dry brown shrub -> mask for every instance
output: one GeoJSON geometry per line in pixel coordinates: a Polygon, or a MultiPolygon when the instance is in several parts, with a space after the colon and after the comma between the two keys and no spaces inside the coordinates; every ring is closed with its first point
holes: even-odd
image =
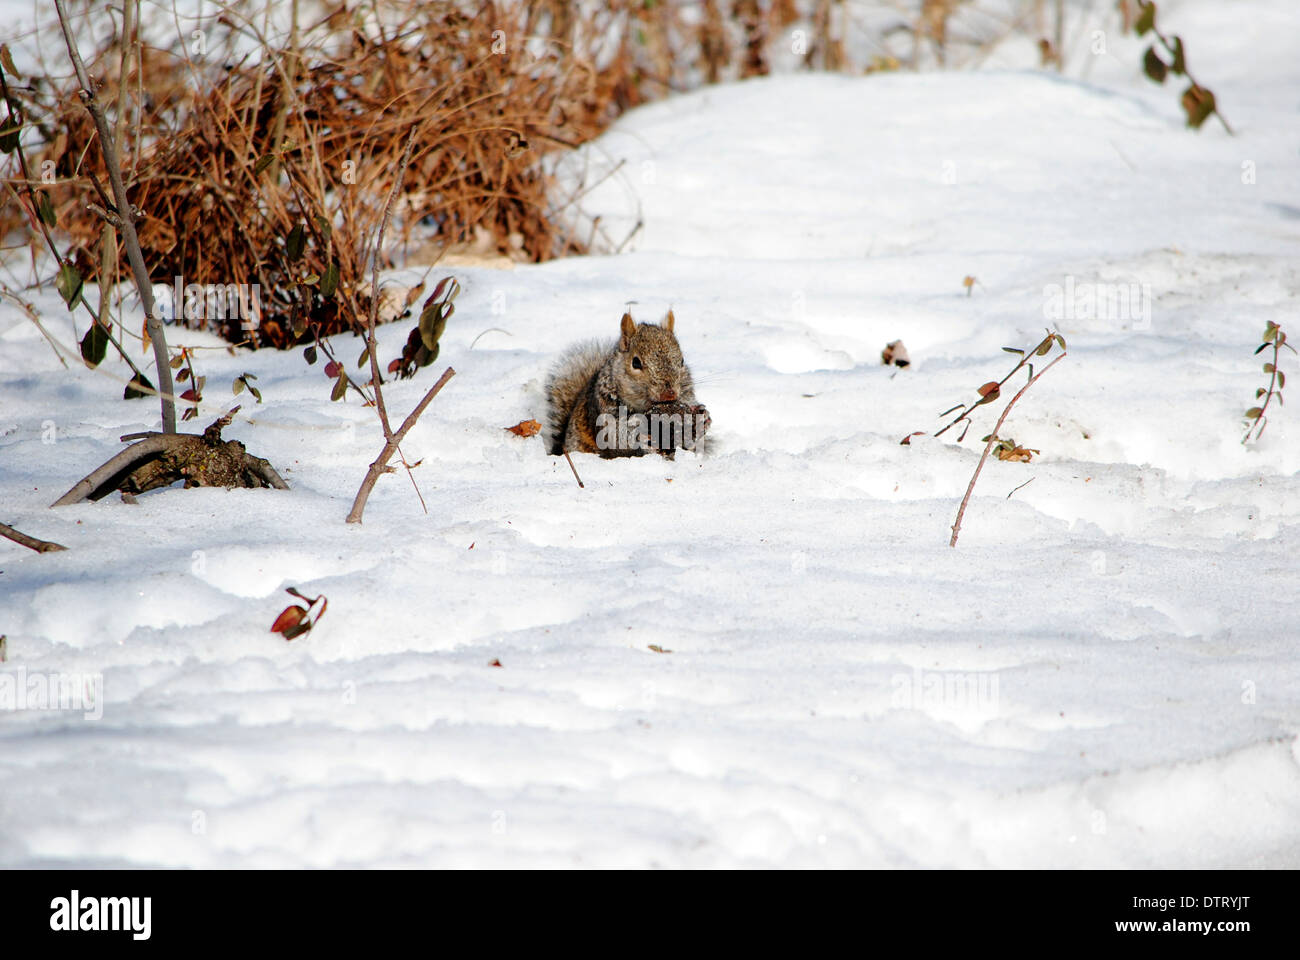
{"type": "MultiPolygon", "coordinates": [[[[138,85],[147,92],[137,128],[128,129],[126,164],[131,202],[147,214],[138,231],[150,274],[159,283],[180,275],[186,284],[260,284],[262,320],[255,332],[242,328],[238,318],[194,321],[236,342],[250,337],[280,347],[361,326],[366,312],[369,249],[389,184],[409,131],[417,129],[417,144],[406,177],[394,243],[408,244],[422,222],[442,250],[489,232],[503,253],[537,262],[582,249],[580,241],[563,233],[541,159],[548,151],[589,140],[630,103],[639,100],[626,73],[632,61],[619,55],[597,68],[591,52],[575,45],[573,23],[563,44],[545,34],[546,23],[528,23],[526,4],[485,3],[471,16],[448,4],[411,4],[396,27],[354,15],[345,30],[304,36],[296,62],[291,49],[263,47],[260,62],[211,64],[145,45],[142,70],[126,77],[129,96],[138,85]],[[321,293],[333,270],[338,274],[332,297],[321,293]],[[526,28],[536,41],[525,49],[526,28]]],[[[45,132],[43,147],[33,151],[35,164],[53,159],[59,183],[49,188],[58,223],[86,280],[97,279],[101,222],[86,206],[91,179],[106,180],[92,125],[69,83],[46,95],[29,90],[24,107],[45,132]]],[[[117,39],[86,57],[107,101],[116,102],[120,48],[117,39]]],[[[223,17],[224,28],[236,33],[250,28],[223,17]]]]}
{"type": "MultiPolygon", "coordinates": [[[[547,174],[546,154],[587,141],[632,106],[704,83],[768,72],[772,47],[796,21],[813,27],[807,64],[844,70],[844,5],[838,0],[623,0],[582,6],[568,0],[457,2],[324,3],[313,6],[315,20],[284,38],[263,37],[249,12],[257,5],[230,0],[220,16],[205,23],[209,56],[195,55],[178,40],[167,48],[128,41],[123,158],[130,200],[146,214],[138,229],[150,275],[159,283],[260,286],[261,325],[248,327],[234,317],[185,321],[192,326],[214,329],[230,340],[284,346],[360,327],[368,310],[370,243],[408,132],[418,136],[391,234],[393,245],[442,253],[468,247],[537,262],[582,250],[586,242],[547,174]]],[[[65,69],[12,86],[12,103],[26,118],[22,136],[33,170],[52,160],[57,182],[37,188],[50,196],[57,221],[56,235],[87,281],[100,279],[102,222],[87,207],[106,177],[92,124],[65,69]]],[[[93,4],[87,7],[100,46],[82,51],[111,111],[120,102],[122,42],[93,4]]],[[[13,153],[2,169],[12,186],[0,215],[0,234],[36,237],[36,212],[21,192],[13,153]]],[[[931,40],[941,45],[954,0],[915,0],[931,40]]]]}

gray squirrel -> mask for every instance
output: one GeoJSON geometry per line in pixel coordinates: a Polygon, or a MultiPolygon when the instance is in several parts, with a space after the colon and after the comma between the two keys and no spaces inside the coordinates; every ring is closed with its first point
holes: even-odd
{"type": "Polygon", "coordinates": [[[547,448],[551,456],[573,451],[596,453],[605,458],[642,455],[652,451],[672,460],[677,448],[698,450],[711,421],[706,407],[696,402],[692,377],[674,333],[675,317],[670,309],[662,325],[636,323],[629,312],[622,316],[618,341],[586,341],[570,347],[557,362],[545,385],[548,407],[547,448]]]}

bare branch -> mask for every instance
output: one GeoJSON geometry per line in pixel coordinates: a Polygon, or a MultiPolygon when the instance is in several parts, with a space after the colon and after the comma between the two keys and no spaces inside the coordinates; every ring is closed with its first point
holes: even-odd
{"type": "MultiPolygon", "coordinates": [[[[381,379],[377,357],[376,330],[379,299],[379,265],[383,237],[391,217],[392,207],[396,197],[401,189],[416,139],[417,128],[412,127],[407,139],[402,158],[385,204],[373,251],[370,306],[367,327],[367,350],[372,376],[376,407],[386,442],[380,456],[371,464],[355,498],[347,519],[348,523],[360,523],[368,497],[380,475],[390,470],[388,463],[395,452],[399,454],[411,480],[415,484],[411,469],[400,449],[400,442],[424,410],[455,372],[450,366],[406,419],[396,433],[392,431],[382,394],[381,379]]],[[[416,485],[417,496],[424,502],[416,485]]]]}
{"type": "Polygon", "coordinates": [[[122,451],[97,468],[51,505],[57,507],[83,502],[116,477],[128,473],[142,461],[167,449],[170,438],[179,435],[171,434],[154,434],[122,451]]]}
{"type": "Polygon", "coordinates": [[[129,202],[121,170],[119,146],[115,140],[73,37],[64,0],[54,0],[65,42],[81,88],[81,98],[95,124],[104,161],[109,174],[116,209],[121,221],[121,231],[137,289],[146,318],[146,324],[153,345],[162,409],[163,430],[169,434],[176,433],[175,405],[172,396],[172,381],[164,329],[153,299],[152,287],[135,228],[137,213],[129,202]]]}
{"type": "Polygon", "coordinates": [[[360,523],[369,494],[381,474],[389,470],[387,464],[403,438],[435,396],[456,372],[449,366],[439,379],[406,419],[400,428],[386,443],[379,457],[371,464],[366,476],[357,494],[347,519],[348,523],[360,523]]]}
{"type": "Polygon", "coordinates": [[[390,220],[392,205],[402,186],[405,172],[409,163],[418,128],[413,127],[410,132],[398,170],[384,207],[373,253],[370,307],[368,315],[367,342],[376,404],[385,438],[392,439],[392,431],[382,396],[380,372],[378,365],[375,334],[379,300],[379,263],[384,233],[390,220]]]}
{"type": "Polygon", "coordinates": [[[967,488],[952,528],[953,532],[950,541],[950,546],[955,547],[958,537],[963,516],[983,466],[997,439],[1002,425],[1013,406],[1030,387],[1067,354],[1064,351],[1028,381],[1006,406],[998,420],[991,434],[967,488]]]}
{"type": "Polygon", "coordinates": [[[0,523],[0,536],[4,537],[40,553],[63,551],[67,548],[57,543],[37,539],[22,533],[7,524],[0,523]]]}

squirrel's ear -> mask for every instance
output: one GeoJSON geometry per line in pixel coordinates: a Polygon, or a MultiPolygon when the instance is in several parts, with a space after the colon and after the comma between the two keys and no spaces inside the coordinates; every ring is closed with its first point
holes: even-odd
{"type": "Polygon", "coordinates": [[[629,311],[624,313],[621,320],[621,335],[624,347],[626,347],[635,331],[636,325],[629,311]]]}
{"type": "Polygon", "coordinates": [[[667,331],[672,332],[674,328],[675,317],[671,308],[670,308],[665,319],[664,326],[667,331]]]}

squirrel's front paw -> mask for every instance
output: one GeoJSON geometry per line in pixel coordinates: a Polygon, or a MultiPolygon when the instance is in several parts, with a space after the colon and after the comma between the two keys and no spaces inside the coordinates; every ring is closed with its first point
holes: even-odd
{"type": "Polygon", "coordinates": [[[700,444],[711,424],[711,417],[706,408],[703,404],[686,405],[685,410],[691,415],[690,428],[690,434],[687,442],[683,444],[684,448],[693,450],[700,444]]]}
{"type": "Polygon", "coordinates": [[[700,404],[690,404],[674,401],[668,403],[652,404],[648,411],[648,424],[649,434],[646,438],[650,447],[670,459],[676,448],[693,450],[709,427],[711,419],[706,408],[700,404]]]}

